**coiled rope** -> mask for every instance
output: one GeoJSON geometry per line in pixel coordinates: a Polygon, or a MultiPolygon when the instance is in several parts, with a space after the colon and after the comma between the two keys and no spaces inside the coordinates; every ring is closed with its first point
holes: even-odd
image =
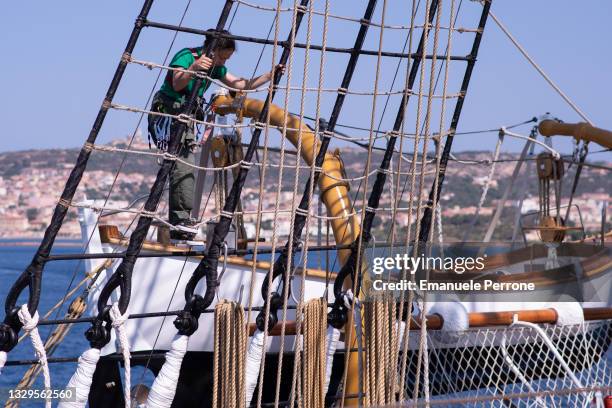
{"type": "Polygon", "coordinates": [[[225,300],[218,303],[215,307],[214,363],[213,368],[214,375],[213,392],[213,408],[246,408],[246,401],[245,362],[247,338],[248,337],[244,309],[240,304],[225,300]]]}
{"type": "Polygon", "coordinates": [[[364,302],[364,317],[363,321],[365,338],[365,376],[365,406],[374,406],[390,404],[394,402],[397,384],[390,381],[395,378],[396,363],[390,360],[394,346],[393,339],[398,337],[398,325],[394,321],[394,312],[395,302],[391,296],[379,296],[371,301],[364,302]]]}
{"type": "Polygon", "coordinates": [[[302,400],[297,406],[317,408],[324,408],[326,390],[329,383],[326,376],[326,343],[327,321],[327,302],[322,298],[310,300],[303,305],[303,356],[301,359],[301,370],[299,382],[301,386],[299,394],[302,400]]]}

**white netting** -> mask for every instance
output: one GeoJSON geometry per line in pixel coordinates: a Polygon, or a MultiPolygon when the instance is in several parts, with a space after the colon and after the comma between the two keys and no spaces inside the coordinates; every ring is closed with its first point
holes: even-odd
{"type": "MultiPolygon", "coordinates": [[[[602,398],[611,393],[612,379],[610,344],[612,340],[612,320],[565,326],[545,325],[540,326],[570,370],[570,375],[536,329],[525,327],[509,327],[470,329],[453,336],[453,344],[444,344],[448,336],[441,337],[433,330],[428,332],[429,374],[430,398],[431,406],[460,407],[602,407],[602,398]]],[[[404,402],[413,398],[419,336],[418,331],[411,331],[404,402]]],[[[421,388],[418,400],[424,400],[421,388]]]]}

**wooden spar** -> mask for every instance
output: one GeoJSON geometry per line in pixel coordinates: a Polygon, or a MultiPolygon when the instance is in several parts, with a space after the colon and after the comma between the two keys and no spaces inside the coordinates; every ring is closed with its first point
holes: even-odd
{"type": "MultiPolygon", "coordinates": [[[[539,324],[556,324],[558,316],[554,309],[538,309],[536,310],[502,311],[498,312],[477,312],[469,313],[469,328],[475,328],[493,326],[507,326],[512,323],[515,315],[518,315],[518,320],[539,324]]],[[[585,321],[590,321],[612,319],[612,307],[599,307],[597,308],[584,308],[583,311],[585,321]]],[[[438,330],[442,329],[444,322],[443,318],[437,314],[427,315],[427,329],[432,330],[438,330]]],[[[296,324],[294,320],[285,322],[285,335],[295,335],[296,324]]],[[[280,336],[282,323],[283,322],[279,322],[270,332],[270,336],[280,336]]],[[[417,320],[412,319],[410,325],[410,330],[416,330],[420,327],[417,320]]],[[[256,327],[254,323],[249,323],[249,335],[252,336],[256,327]]]]}
{"type": "Polygon", "coordinates": [[[593,142],[598,144],[605,148],[612,148],[612,132],[599,128],[595,127],[583,122],[575,124],[566,123],[562,123],[552,120],[542,120],[538,126],[539,132],[545,136],[556,136],[554,135],[570,136],[574,137],[577,141],[583,140],[589,142],[593,142]]]}

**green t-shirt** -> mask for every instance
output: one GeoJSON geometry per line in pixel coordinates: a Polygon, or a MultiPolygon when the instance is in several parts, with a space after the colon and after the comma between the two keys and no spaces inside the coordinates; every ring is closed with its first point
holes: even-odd
{"type": "MultiPolygon", "coordinates": [[[[203,47],[197,48],[186,48],[179,51],[173,58],[170,64],[171,67],[178,67],[188,69],[203,52],[203,47]]],[[[182,101],[182,99],[188,96],[193,88],[197,78],[191,79],[186,87],[179,92],[175,91],[172,86],[172,77],[173,71],[169,71],[160,90],[162,92],[176,101],[182,101]]],[[[209,74],[210,77],[214,79],[223,79],[227,72],[227,68],[224,66],[215,66],[209,74]]],[[[204,80],[198,92],[198,97],[202,97],[203,93],[210,87],[210,81],[204,80]]]]}

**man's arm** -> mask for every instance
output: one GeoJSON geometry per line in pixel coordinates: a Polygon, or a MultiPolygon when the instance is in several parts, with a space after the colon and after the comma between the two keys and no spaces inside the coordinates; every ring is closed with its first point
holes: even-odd
{"type": "MultiPolygon", "coordinates": [[[[222,82],[228,86],[236,89],[245,90],[255,89],[263,85],[272,80],[274,70],[249,80],[245,79],[246,78],[237,77],[232,74],[228,72],[222,80],[222,82]]],[[[284,65],[280,64],[275,67],[275,70],[279,70],[282,75],[285,69],[284,65]]]]}
{"type": "MultiPolygon", "coordinates": [[[[193,77],[190,73],[178,71],[174,71],[172,78],[172,86],[175,91],[179,92],[185,88],[193,77]]],[[[209,69],[212,65],[212,60],[204,55],[192,63],[187,69],[191,71],[205,71],[209,69]]]]}

